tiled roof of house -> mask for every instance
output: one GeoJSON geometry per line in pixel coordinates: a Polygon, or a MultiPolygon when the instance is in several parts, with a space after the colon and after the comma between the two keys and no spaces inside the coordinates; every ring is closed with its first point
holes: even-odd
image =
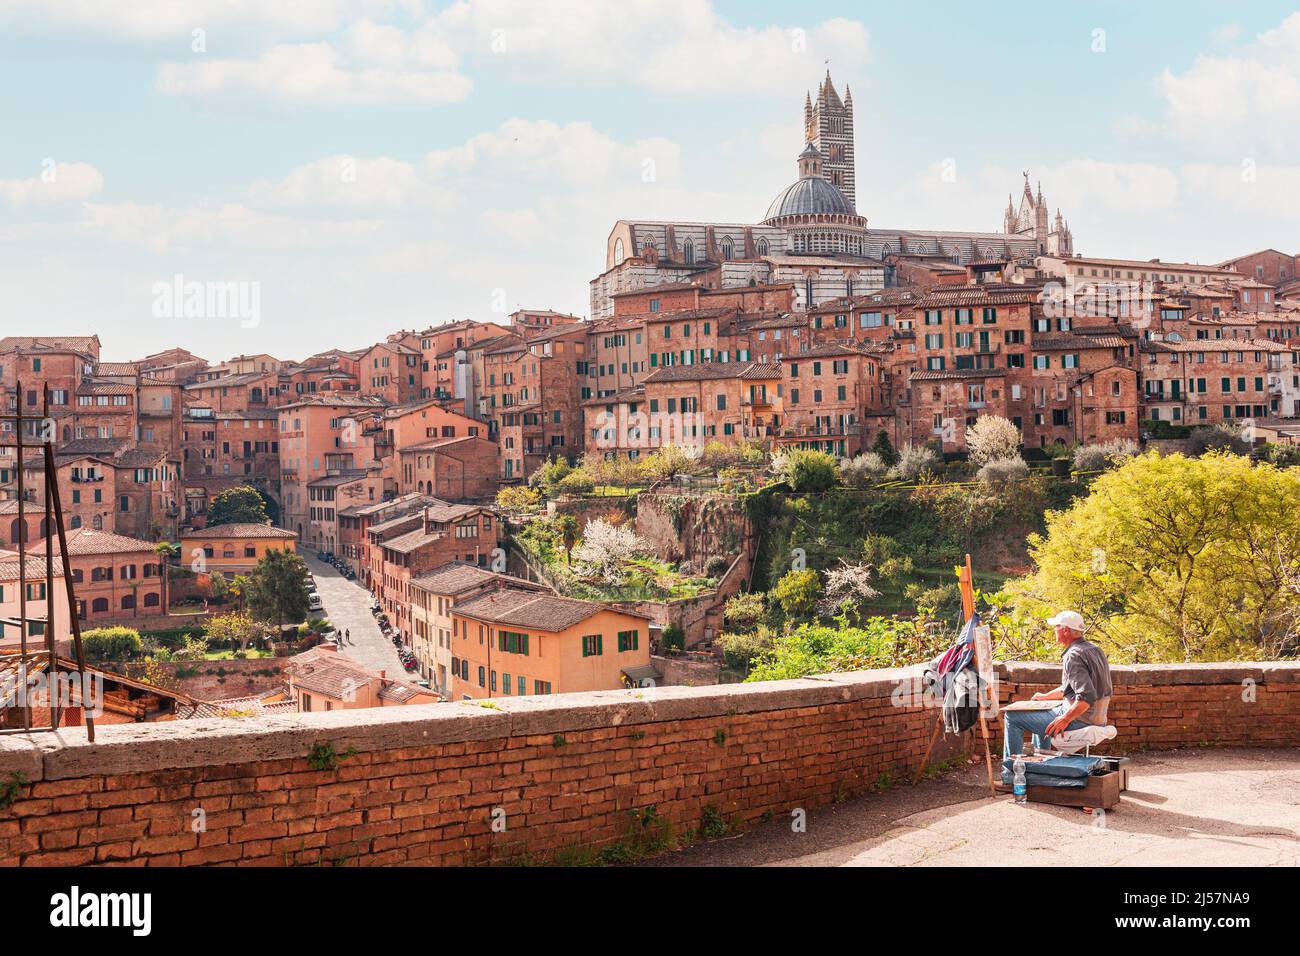
{"type": "Polygon", "coordinates": [[[777,379],[781,377],[781,369],[779,365],[767,363],[745,362],[729,362],[727,363],[705,363],[694,365],[677,365],[659,368],[649,374],[644,381],[650,383],[697,381],[708,381],[728,379],[762,380],[769,379],[777,379]]]}
{"type": "Polygon", "coordinates": [[[194,718],[225,717],[230,718],[296,713],[296,702],[292,699],[287,686],[266,691],[260,694],[241,697],[199,702],[194,712],[188,716],[194,718]]]}
{"type": "Polygon", "coordinates": [[[646,616],[593,602],[581,601],[507,587],[490,592],[454,607],[453,613],[481,621],[553,632],[562,631],[605,610],[613,610],[636,617],[646,616]]]}
{"type": "Polygon", "coordinates": [[[407,681],[384,677],[334,650],[316,648],[286,660],[285,669],[292,677],[294,685],[309,691],[344,700],[355,694],[361,687],[373,681],[384,681],[379,694],[381,699],[404,702],[422,694],[437,698],[435,694],[407,681]]]}
{"type": "Polygon", "coordinates": [[[292,539],[297,537],[294,532],[267,524],[251,523],[229,523],[207,527],[199,530],[183,532],[182,537],[199,539],[218,538],[253,539],[264,538],[292,539]]]}
{"type": "Polygon", "coordinates": [[[1104,348],[1123,348],[1129,344],[1122,336],[1101,334],[1089,335],[1081,335],[1066,333],[1035,336],[1031,342],[1035,349],[1054,350],[1104,348]]]}
{"type": "Polygon", "coordinates": [[[917,304],[925,308],[962,307],[1029,304],[1037,302],[1041,294],[1041,290],[1034,288],[1021,288],[955,287],[935,287],[917,304]]]}
{"type": "Polygon", "coordinates": [[[978,379],[1004,377],[1006,373],[1006,369],[949,369],[947,370],[921,370],[913,371],[909,377],[909,381],[932,381],[962,379],[978,379]]]}
{"type": "Polygon", "coordinates": [[[461,561],[453,561],[413,578],[411,585],[433,594],[455,596],[489,583],[495,582],[532,591],[547,590],[543,585],[536,585],[519,578],[495,572],[461,561]]]}
{"type": "Polygon", "coordinates": [[[15,348],[28,349],[36,348],[52,351],[74,351],[80,353],[91,353],[98,342],[98,336],[7,336],[0,339],[0,352],[5,352],[15,348]]]}
{"type": "MultiPolygon", "coordinates": [[[[154,552],[155,546],[152,542],[85,527],[66,531],[69,556],[154,552]]],[[[43,541],[33,544],[33,550],[43,554],[45,545],[43,541]]],[[[54,542],[55,555],[59,553],[56,536],[54,542]]]]}

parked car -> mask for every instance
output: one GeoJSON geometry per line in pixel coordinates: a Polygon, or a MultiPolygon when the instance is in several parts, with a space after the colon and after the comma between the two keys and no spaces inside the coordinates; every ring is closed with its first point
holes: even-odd
{"type": "Polygon", "coordinates": [[[309,592],[308,601],[308,609],[312,611],[319,611],[323,610],[323,604],[318,592],[309,592]]]}

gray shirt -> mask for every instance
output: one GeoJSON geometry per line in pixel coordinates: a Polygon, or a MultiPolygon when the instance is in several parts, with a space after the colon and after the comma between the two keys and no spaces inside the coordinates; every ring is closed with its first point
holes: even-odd
{"type": "Polygon", "coordinates": [[[1108,661],[1103,651],[1096,645],[1085,639],[1080,638],[1071,643],[1065,650],[1062,660],[1063,679],[1062,688],[1064,700],[1073,703],[1083,699],[1090,707],[1078,719],[1092,725],[1106,725],[1110,698],[1113,690],[1108,661]]]}

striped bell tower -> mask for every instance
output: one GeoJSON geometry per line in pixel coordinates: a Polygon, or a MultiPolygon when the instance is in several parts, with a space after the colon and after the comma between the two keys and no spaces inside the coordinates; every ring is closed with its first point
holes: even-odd
{"type": "Polygon", "coordinates": [[[853,105],[851,92],[847,87],[842,101],[834,87],[828,71],[815,100],[808,94],[805,101],[805,141],[817,149],[822,158],[822,177],[835,184],[856,209],[853,105]]]}

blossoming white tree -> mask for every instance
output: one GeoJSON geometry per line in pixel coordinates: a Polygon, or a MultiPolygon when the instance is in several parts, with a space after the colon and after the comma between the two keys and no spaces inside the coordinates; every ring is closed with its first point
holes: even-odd
{"type": "Polygon", "coordinates": [[[631,528],[613,525],[601,519],[595,519],[587,525],[581,541],[574,550],[572,557],[576,565],[575,570],[581,577],[598,580],[609,585],[620,585],[625,577],[624,563],[646,552],[646,544],[631,528]]]}
{"type": "Polygon", "coordinates": [[[994,460],[1011,458],[1017,455],[1021,444],[1021,433],[1013,422],[1006,418],[994,415],[981,416],[966,430],[966,441],[970,461],[979,466],[994,460]]]}

